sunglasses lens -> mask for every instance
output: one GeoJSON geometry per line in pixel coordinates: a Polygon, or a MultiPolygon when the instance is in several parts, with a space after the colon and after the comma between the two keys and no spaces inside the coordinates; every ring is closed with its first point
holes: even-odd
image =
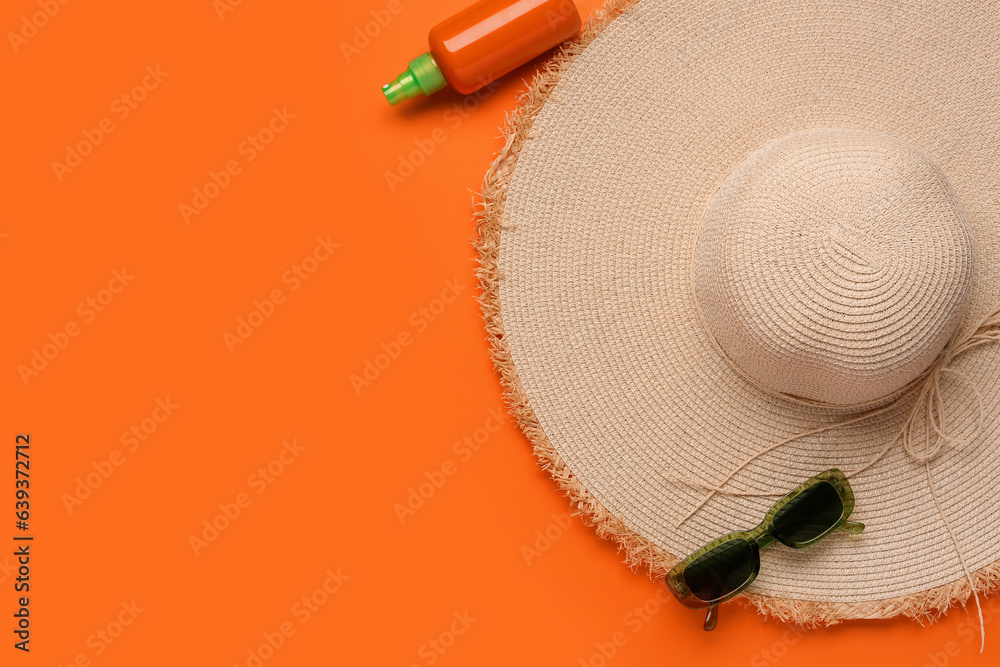
{"type": "Polygon", "coordinates": [[[716,547],[688,565],[684,571],[684,580],[691,592],[700,599],[706,602],[711,602],[738,590],[748,582],[754,574],[757,561],[755,546],[743,539],[732,539],[716,547]]]}
{"type": "Polygon", "coordinates": [[[824,481],[811,486],[793,498],[776,513],[773,522],[775,533],[783,542],[800,544],[812,541],[832,529],[842,518],[844,510],[843,501],[835,488],[829,483],[824,481]]]}

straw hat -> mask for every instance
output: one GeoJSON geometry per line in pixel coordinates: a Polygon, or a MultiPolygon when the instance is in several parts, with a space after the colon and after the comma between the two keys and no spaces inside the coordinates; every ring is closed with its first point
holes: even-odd
{"type": "Polygon", "coordinates": [[[835,535],[808,549],[771,548],[762,553],[760,576],[742,596],[765,613],[808,625],[906,614],[926,621],[1000,582],[1000,315],[1000,12],[995,2],[732,0],[612,0],[534,83],[508,125],[506,145],[485,179],[478,242],[483,307],[492,351],[511,408],[544,466],[602,536],[617,540],[632,566],[643,564],[657,577],[686,555],[727,532],[754,527],[776,499],[819,471],[837,466],[848,474],[858,502],[852,518],[868,525],[862,536],[835,535]]]}

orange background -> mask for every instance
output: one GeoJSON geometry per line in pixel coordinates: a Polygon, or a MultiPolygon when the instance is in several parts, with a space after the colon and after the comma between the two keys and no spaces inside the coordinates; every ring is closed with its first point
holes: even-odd
{"type": "MultiPolygon", "coordinates": [[[[1,359],[4,462],[0,540],[14,550],[14,438],[31,434],[31,653],[13,650],[13,556],[0,556],[1,664],[79,665],[536,665],[787,664],[982,665],[996,659],[999,600],[987,601],[987,661],[979,657],[975,614],[957,610],[932,628],[908,620],[852,623],[799,635],[736,604],[725,605],[717,632],[701,632],[702,614],[656,600],[664,588],[623,565],[615,547],[567,515],[570,507],[532,457],[526,439],[508,419],[498,429],[490,414],[503,404],[475,298],[473,195],[500,144],[498,129],[539,62],[515,71],[487,93],[467,99],[449,91],[393,110],[379,88],[425,48],[427,30],[469,0],[400,0],[393,15],[383,0],[327,3],[244,0],[221,15],[211,0],[156,3],[70,0],[28,38],[10,40],[48,0],[7,0],[0,15],[6,153],[0,258],[6,314],[1,359]],[[215,174],[219,187],[196,215],[183,215],[215,174]],[[77,162],[66,151],[102,129],[99,143],[77,162]],[[423,504],[400,520],[399,509],[425,481],[423,504]],[[375,35],[346,53],[343,47],[380,16],[375,35]],[[256,328],[237,328],[256,308],[271,313],[252,317],[256,328]],[[284,440],[301,448],[279,464],[284,440]]],[[[598,4],[579,2],[584,17],[598,4]]]]}

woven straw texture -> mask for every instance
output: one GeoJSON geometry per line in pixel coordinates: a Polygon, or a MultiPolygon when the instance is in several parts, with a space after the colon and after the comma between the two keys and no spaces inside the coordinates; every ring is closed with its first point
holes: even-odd
{"type": "Polygon", "coordinates": [[[993,491],[1000,466],[1000,343],[979,345],[949,361],[939,385],[949,435],[969,442],[946,443],[926,465],[895,440],[915,407],[908,394],[867,418],[835,426],[920,380],[948,342],[1000,306],[1000,52],[998,3],[734,1],[611,0],[535,81],[508,123],[506,143],[484,181],[479,239],[481,301],[494,357],[511,408],[544,466],[601,535],[618,541],[631,566],[645,565],[657,577],[690,552],[731,530],[754,527],[780,495],[826,467],[849,471],[858,506],[851,518],[868,525],[862,536],[834,535],[803,551],[776,546],[762,552],[760,576],[741,597],[769,615],[807,625],[903,614],[930,621],[971,595],[962,560],[980,592],[1000,585],[1000,495],[993,491]]]}
{"type": "Polygon", "coordinates": [[[747,379],[774,393],[840,406],[863,403],[891,395],[921,375],[943,349],[961,323],[972,281],[974,246],[965,213],[941,170],[923,154],[891,137],[868,132],[831,129],[799,132],[772,142],[742,163],[713,196],[698,234],[695,256],[695,293],[704,325],[731,364],[747,379]]]}

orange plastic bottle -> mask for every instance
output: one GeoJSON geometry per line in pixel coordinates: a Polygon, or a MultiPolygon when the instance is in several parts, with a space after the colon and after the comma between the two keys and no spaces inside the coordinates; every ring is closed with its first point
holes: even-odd
{"type": "Polygon", "coordinates": [[[461,93],[467,94],[475,91],[573,36],[580,31],[581,19],[573,0],[482,0],[434,27],[429,34],[430,51],[411,61],[407,70],[394,81],[383,86],[383,93],[392,105],[422,95],[429,95],[449,85],[461,93]]]}

